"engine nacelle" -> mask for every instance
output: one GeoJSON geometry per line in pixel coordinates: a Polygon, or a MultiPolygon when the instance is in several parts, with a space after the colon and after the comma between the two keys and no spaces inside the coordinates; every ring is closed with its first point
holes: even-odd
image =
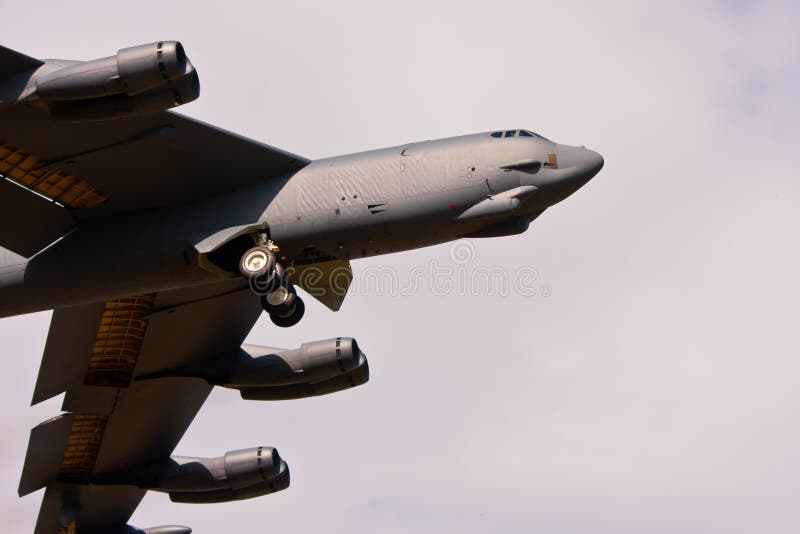
{"type": "Polygon", "coordinates": [[[288,400],[324,395],[348,389],[366,383],[369,379],[369,369],[365,358],[360,365],[346,374],[317,382],[268,387],[246,387],[240,388],[241,398],[248,400],[260,400],[265,401],[288,400]]]}
{"type": "Polygon", "coordinates": [[[169,492],[169,497],[173,502],[186,503],[214,503],[225,502],[248,499],[261,496],[283,490],[289,487],[290,483],[290,476],[288,468],[283,461],[279,473],[274,477],[258,484],[239,489],[222,489],[210,491],[203,491],[195,492],[185,491],[169,492]]]}
{"type": "Polygon", "coordinates": [[[278,475],[285,466],[276,449],[271,447],[258,447],[228,452],[223,456],[214,458],[172,457],[170,463],[156,467],[156,481],[144,484],[151,489],[167,492],[184,491],[205,491],[221,489],[239,489],[262,483],[278,475]]]}
{"type": "Polygon", "coordinates": [[[314,383],[346,375],[365,365],[367,359],[354,338],[341,337],[333,339],[309,342],[296,349],[279,349],[249,345],[245,345],[234,353],[215,359],[138,378],[145,379],[164,377],[195,377],[204,379],[210,384],[233,388],[267,387],[314,383]]]}
{"type": "Polygon", "coordinates": [[[223,456],[214,458],[172,457],[167,461],[139,467],[123,472],[99,474],[92,477],[91,483],[99,485],[131,485],[145,489],[168,493],[174,502],[220,502],[250,498],[286,489],[290,482],[288,465],[280,457],[276,449],[269,447],[256,447],[228,452],[223,456]]]}
{"type": "Polygon", "coordinates": [[[286,400],[323,395],[347,389],[366,383],[370,377],[367,359],[355,339],[343,337],[306,343],[297,349],[278,349],[246,345],[234,353],[212,360],[139,377],[138,381],[168,377],[192,377],[201,378],[212,384],[240,390],[243,398],[251,400],[286,400]]]}
{"type": "Polygon", "coordinates": [[[150,91],[132,96],[122,94],[87,100],[66,101],[52,102],[49,107],[53,118],[59,120],[103,120],[128,117],[160,112],[195,100],[199,97],[200,91],[198,74],[194,71],[188,75],[164,86],[150,91]]]}
{"type": "Polygon", "coordinates": [[[203,492],[221,490],[238,490],[262,484],[283,474],[288,468],[274,447],[256,447],[228,452],[223,456],[212,458],[204,458],[173,456],[167,461],[137,467],[129,471],[94,475],[92,483],[102,485],[131,485],[146,489],[164,492],[203,492]]]}
{"type": "Polygon", "coordinates": [[[187,57],[181,44],[176,41],[164,41],[122,49],[114,56],[83,62],[69,62],[53,61],[33,76],[18,101],[47,106],[56,120],[104,120],[159,112],[197,99],[200,93],[199,78],[195,69],[187,57]]]}
{"type": "Polygon", "coordinates": [[[271,350],[256,346],[244,345],[243,350],[251,357],[239,361],[230,368],[230,372],[223,386],[236,388],[262,386],[276,386],[292,384],[316,382],[347,374],[366,362],[366,357],[359,347],[355,339],[347,337],[303,343],[299,349],[279,350],[271,350]]]}
{"type": "Polygon", "coordinates": [[[187,57],[181,44],[176,41],[165,41],[126,48],[118,51],[117,55],[90,61],[75,63],[50,73],[35,81],[35,91],[27,99],[35,99],[49,102],[55,101],[85,100],[120,94],[134,95],[165,86],[168,82],[177,80],[193,73],[194,69],[187,57]]]}

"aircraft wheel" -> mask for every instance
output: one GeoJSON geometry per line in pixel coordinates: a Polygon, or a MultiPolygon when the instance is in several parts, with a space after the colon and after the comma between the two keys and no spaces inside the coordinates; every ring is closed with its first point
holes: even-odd
{"type": "Polygon", "coordinates": [[[276,288],[262,296],[261,301],[263,309],[270,315],[282,316],[291,313],[293,307],[298,299],[294,287],[290,284],[279,284],[276,288]]]}
{"type": "Polygon", "coordinates": [[[256,246],[246,251],[242,256],[239,263],[239,268],[241,275],[249,279],[258,278],[267,278],[271,279],[275,268],[276,262],[274,253],[267,248],[262,246],[256,246]]]}
{"type": "Polygon", "coordinates": [[[270,314],[270,318],[275,325],[286,328],[296,325],[303,317],[305,310],[304,304],[301,298],[296,296],[294,300],[294,305],[292,311],[285,315],[270,314]]]}

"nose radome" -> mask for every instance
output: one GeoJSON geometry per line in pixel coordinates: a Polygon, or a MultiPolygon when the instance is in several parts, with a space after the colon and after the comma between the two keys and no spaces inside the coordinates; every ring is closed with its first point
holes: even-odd
{"type": "Polygon", "coordinates": [[[604,159],[600,153],[587,149],[583,149],[586,151],[587,155],[585,156],[586,160],[587,174],[591,177],[595,176],[604,166],[604,159]]]}
{"type": "Polygon", "coordinates": [[[570,169],[574,177],[589,180],[599,172],[604,164],[604,159],[599,153],[582,147],[577,147],[561,145],[559,152],[559,168],[570,169]]]}

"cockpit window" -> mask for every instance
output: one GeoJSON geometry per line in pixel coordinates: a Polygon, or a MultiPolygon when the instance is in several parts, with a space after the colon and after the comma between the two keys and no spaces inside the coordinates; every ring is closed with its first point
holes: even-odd
{"type": "Polygon", "coordinates": [[[548,139],[536,133],[526,130],[508,130],[506,131],[499,131],[491,132],[490,135],[493,138],[509,138],[517,136],[522,137],[528,137],[541,139],[546,141],[550,141],[548,139]]]}
{"type": "Polygon", "coordinates": [[[538,138],[549,142],[550,140],[539,134],[525,130],[521,130],[519,135],[522,136],[538,138]]]}

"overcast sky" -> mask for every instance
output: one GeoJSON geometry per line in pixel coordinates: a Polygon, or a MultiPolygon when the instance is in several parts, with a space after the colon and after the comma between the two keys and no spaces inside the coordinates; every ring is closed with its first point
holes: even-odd
{"type": "MultiPolygon", "coordinates": [[[[464,263],[450,245],[354,262],[357,290],[336,314],[307,298],[307,314],[300,326],[283,331],[261,319],[247,339],[251,343],[289,347],[337,335],[356,337],[369,357],[372,379],[364,386],[327,397],[278,403],[245,402],[233,391],[215,391],[176,451],[204,457],[254,445],[275,445],[291,466],[292,487],[276,495],[222,505],[177,505],[161,494],[148,495],[130,522],[141,527],[172,523],[190,525],[196,533],[378,532],[725,533],[800,532],[800,439],[796,411],[800,400],[798,198],[800,95],[800,10],[794,2],[534,2],[265,2],[21,2],[0,0],[3,45],[37,57],[89,59],[111,55],[124,46],[179,38],[199,72],[204,94],[181,112],[311,158],[494,129],[528,128],[561,143],[585,145],[605,155],[605,169],[577,194],[545,213],[524,235],[459,244],[471,254],[464,263]],[[401,283],[429,265],[449,267],[456,277],[489,265],[510,274],[535,268],[534,294],[440,291],[425,277],[411,295],[391,294],[363,281],[368,270],[392,268],[401,283]]],[[[0,456],[0,511],[6,532],[31,532],[42,492],[20,499],[15,493],[31,427],[59,412],[61,397],[31,408],[29,404],[51,313],[0,320],[2,397],[0,456]]]]}

